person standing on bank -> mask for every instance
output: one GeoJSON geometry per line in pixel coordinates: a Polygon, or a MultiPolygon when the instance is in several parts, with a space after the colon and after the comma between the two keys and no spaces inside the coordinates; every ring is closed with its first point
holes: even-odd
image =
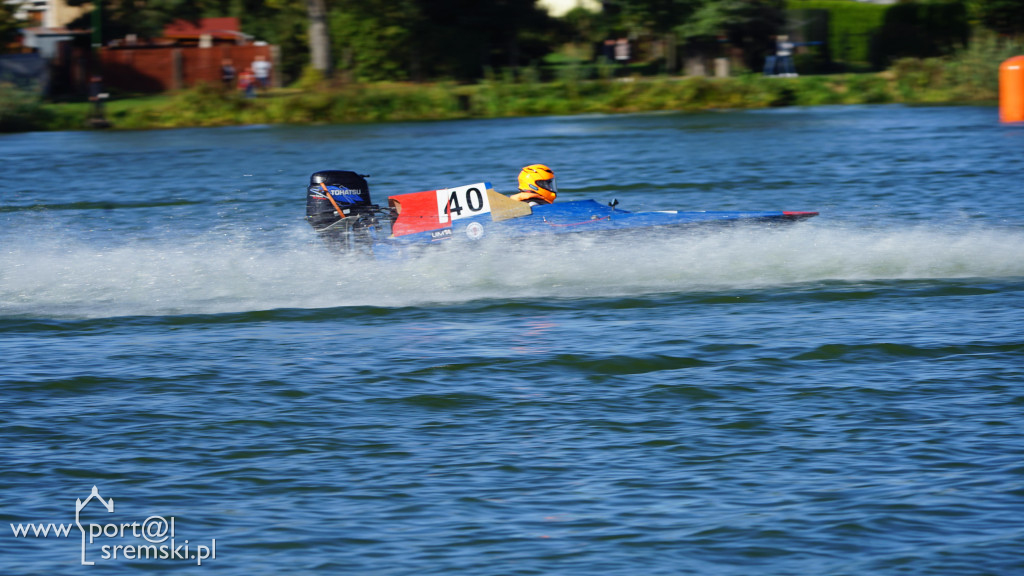
{"type": "Polygon", "coordinates": [[[252,71],[255,77],[258,87],[262,90],[266,90],[270,84],[270,73],[272,66],[270,62],[266,60],[264,56],[258,54],[252,64],[252,71]]]}
{"type": "Polygon", "coordinates": [[[246,98],[252,98],[255,94],[256,81],[253,73],[251,67],[246,67],[238,76],[238,87],[244,94],[246,98]]]}
{"type": "Polygon", "coordinates": [[[788,35],[779,35],[777,42],[777,52],[776,50],[777,59],[776,66],[781,69],[780,76],[785,77],[797,77],[794,65],[793,54],[796,44],[788,39],[788,35]]]}
{"type": "Polygon", "coordinates": [[[221,76],[224,89],[229,91],[235,87],[236,71],[230,58],[225,58],[222,60],[221,71],[221,76]]]}
{"type": "Polygon", "coordinates": [[[109,94],[103,91],[102,77],[98,74],[95,74],[90,77],[89,90],[89,99],[92,103],[93,109],[89,122],[92,127],[99,128],[105,128],[111,126],[105,117],[104,104],[105,100],[109,97],[109,94]]]}

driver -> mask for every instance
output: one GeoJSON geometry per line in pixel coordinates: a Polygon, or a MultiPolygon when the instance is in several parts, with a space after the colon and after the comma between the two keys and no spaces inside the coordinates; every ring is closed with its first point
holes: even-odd
{"type": "Polygon", "coordinates": [[[519,186],[519,193],[512,195],[511,199],[528,203],[530,206],[545,205],[553,203],[557,194],[554,172],[547,166],[542,164],[534,164],[524,167],[521,171],[518,178],[519,186]]]}

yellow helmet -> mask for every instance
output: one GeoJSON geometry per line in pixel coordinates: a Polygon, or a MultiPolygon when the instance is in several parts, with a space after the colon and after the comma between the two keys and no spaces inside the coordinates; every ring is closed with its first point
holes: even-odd
{"type": "Polygon", "coordinates": [[[529,194],[548,203],[553,203],[557,194],[557,190],[554,173],[548,166],[541,164],[535,164],[524,167],[521,171],[518,179],[520,192],[529,194]]]}

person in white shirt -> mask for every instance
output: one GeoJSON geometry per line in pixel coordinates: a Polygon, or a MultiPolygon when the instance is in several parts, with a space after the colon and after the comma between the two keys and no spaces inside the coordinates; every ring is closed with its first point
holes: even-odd
{"type": "Polygon", "coordinates": [[[257,85],[263,90],[266,90],[270,84],[270,73],[272,66],[270,62],[266,60],[264,56],[258,54],[252,64],[252,70],[256,80],[257,85]]]}

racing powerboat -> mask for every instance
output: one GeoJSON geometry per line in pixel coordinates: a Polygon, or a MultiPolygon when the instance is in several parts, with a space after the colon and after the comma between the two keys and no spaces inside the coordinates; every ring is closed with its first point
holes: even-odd
{"type": "Polygon", "coordinates": [[[788,223],[816,216],[818,212],[802,211],[673,211],[631,212],[617,208],[618,200],[606,205],[590,200],[576,200],[536,206],[514,200],[497,192],[488,181],[448,188],[389,196],[386,208],[372,203],[366,176],[350,171],[328,170],[312,173],[307,191],[307,220],[329,247],[340,252],[359,252],[380,255],[392,254],[412,246],[480,240],[486,237],[511,238],[544,234],[549,235],[608,232],[717,224],[754,223],[788,223]]]}

